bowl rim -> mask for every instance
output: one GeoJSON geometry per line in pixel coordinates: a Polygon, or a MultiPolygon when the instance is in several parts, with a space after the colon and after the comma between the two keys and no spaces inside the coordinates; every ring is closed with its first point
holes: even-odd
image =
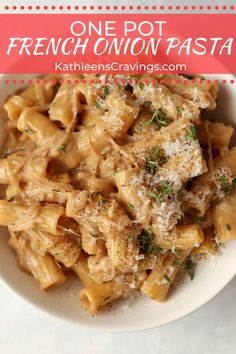
{"type": "Polygon", "coordinates": [[[34,302],[33,299],[26,296],[16,288],[12,286],[0,276],[0,283],[14,295],[24,303],[28,305],[32,310],[35,309],[45,315],[55,320],[56,319],[60,321],[82,329],[91,331],[111,333],[128,333],[144,331],[150,330],[162,327],[176,322],[186,318],[190,316],[199,310],[204,307],[220,294],[223,290],[235,277],[236,273],[233,273],[219,288],[216,292],[211,295],[207,300],[203,300],[189,311],[188,310],[184,311],[179,315],[169,319],[160,324],[155,324],[148,326],[136,325],[131,328],[127,326],[123,325],[118,328],[113,329],[109,326],[103,325],[96,325],[95,323],[87,324],[82,321],[76,321],[74,318],[70,319],[66,316],[62,315],[58,312],[54,310],[50,310],[45,306],[41,304],[34,302]],[[123,326],[124,328],[120,328],[123,326]]]}

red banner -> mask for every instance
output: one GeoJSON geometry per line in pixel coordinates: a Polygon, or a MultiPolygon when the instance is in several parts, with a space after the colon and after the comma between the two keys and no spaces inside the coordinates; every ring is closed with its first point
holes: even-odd
{"type": "Polygon", "coordinates": [[[12,15],[0,14],[0,73],[29,73],[101,73],[164,73],[232,73],[236,73],[236,26],[235,15],[225,14],[161,14],[118,14],[58,14],[22,14],[12,15]]]}

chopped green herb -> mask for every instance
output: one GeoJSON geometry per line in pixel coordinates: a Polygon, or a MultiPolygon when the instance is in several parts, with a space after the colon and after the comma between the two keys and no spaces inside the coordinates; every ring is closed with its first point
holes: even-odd
{"type": "Polygon", "coordinates": [[[152,153],[153,158],[156,158],[154,159],[159,160],[160,159],[161,151],[159,148],[155,147],[153,147],[151,151],[152,153]]]}
{"type": "Polygon", "coordinates": [[[151,118],[150,119],[146,121],[146,125],[150,127],[153,124],[155,124],[160,131],[161,127],[166,127],[168,124],[167,116],[165,112],[164,113],[161,109],[157,109],[153,114],[151,118]]]}
{"type": "Polygon", "coordinates": [[[100,74],[96,74],[95,77],[100,77],[102,75],[100,74]]]}
{"type": "Polygon", "coordinates": [[[160,181],[157,192],[152,192],[154,191],[147,192],[147,195],[159,201],[162,201],[163,199],[163,198],[171,196],[173,193],[173,183],[163,180],[161,181],[160,181]]]}
{"type": "Polygon", "coordinates": [[[217,180],[219,183],[221,187],[221,188],[225,188],[228,184],[228,182],[229,180],[227,175],[224,174],[220,176],[217,178],[217,180]]]}
{"type": "Polygon", "coordinates": [[[56,189],[52,189],[52,191],[56,192],[60,192],[60,190],[56,189]]]}
{"type": "Polygon", "coordinates": [[[124,280],[123,284],[125,285],[129,285],[130,282],[128,280],[124,280]]]}
{"type": "Polygon", "coordinates": [[[128,202],[128,207],[132,209],[135,209],[135,206],[133,204],[129,203],[128,202]]]}
{"type": "Polygon", "coordinates": [[[224,189],[224,191],[226,194],[227,195],[231,194],[233,190],[232,185],[228,185],[230,186],[226,186],[224,189]]]}
{"type": "Polygon", "coordinates": [[[194,269],[194,265],[190,257],[190,256],[185,260],[184,264],[184,268],[187,272],[190,277],[190,278],[192,281],[195,275],[194,269]]]}
{"type": "Polygon", "coordinates": [[[140,84],[139,82],[139,86],[141,90],[143,90],[145,85],[143,85],[145,84],[141,82],[140,84]]]}
{"type": "Polygon", "coordinates": [[[33,133],[33,130],[31,128],[27,128],[23,131],[27,134],[29,134],[33,133]]]}
{"type": "Polygon", "coordinates": [[[231,194],[236,187],[236,179],[233,180],[231,185],[230,183],[229,185],[229,179],[227,175],[223,174],[224,175],[219,176],[217,180],[219,182],[220,186],[226,194],[227,195],[231,194]]]}
{"type": "Polygon", "coordinates": [[[64,154],[66,150],[67,146],[67,144],[63,144],[59,149],[60,152],[64,154]]]}
{"type": "Polygon", "coordinates": [[[150,106],[151,104],[151,102],[149,101],[145,101],[143,105],[145,108],[150,106]]]}
{"type": "Polygon", "coordinates": [[[163,200],[162,199],[162,197],[160,193],[150,192],[145,193],[150,197],[151,197],[159,201],[163,200]]]}
{"type": "Polygon", "coordinates": [[[173,183],[163,180],[161,180],[159,184],[159,186],[161,189],[162,196],[171,196],[173,193],[173,183]]]}
{"type": "Polygon", "coordinates": [[[152,160],[146,159],[146,169],[149,174],[154,175],[154,173],[155,173],[158,166],[157,162],[154,160],[152,160]]]}
{"type": "Polygon", "coordinates": [[[196,141],[197,139],[197,130],[195,126],[193,125],[192,124],[189,128],[189,130],[186,136],[188,140],[189,139],[191,141],[196,141]]]}
{"type": "Polygon", "coordinates": [[[226,224],[226,228],[228,232],[229,231],[231,230],[231,225],[230,224],[226,224]]]}
{"type": "Polygon", "coordinates": [[[104,87],[104,93],[103,91],[104,97],[105,97],[109,95],[110,94],[109,87],[107,86],[104,87]]]}
{"type": "Polygon", "coordinates": [[[101,102],[96,101],[95,103],[95,107],[98,109],[102,109],[102,107],[100,103],[101,102]]]}
{"type": "Polygon", "coordinates": [[[171,283],[171,280],[167,274],[164,274],[163,279],[170,283],[171,283]]]}
{"type": "Polygon", "coordinates": [[[158,250],[157,246],[154,241],[152,237],[152,232],[149,230],[144,230],[141,234],[139,240],[140,240],[139,247],[140,251],[145,254],[150,254],[155,252],[158,250]]]}
{"type": "Polygon", "coordinates": [[[164,155],[160,149],[156,147],[157,148],[153,147],[155,148],[152,148],[150,159],[146,158],[146,170],[152,175],[154,174],[159,166],[161,166],[167,162],[167,160],[164,156],[164,155]]]}

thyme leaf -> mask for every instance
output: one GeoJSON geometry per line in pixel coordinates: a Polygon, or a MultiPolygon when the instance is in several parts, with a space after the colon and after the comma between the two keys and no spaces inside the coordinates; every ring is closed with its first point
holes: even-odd
{"type": "Polygon", "coordinates": [[[146,125],[149,127],[153,124],[155,124],[159,131],[162,127],[166,127],[168,124],[167,116],[165,112],[164,113],[161,109],[157,109],[153,114],[151,118],[150,119],[146,121],[146,125]]]}
{"type": "Polygon", "coordinates": [[[197,140],[197,130],[195,126],[193,125],[192,124],[189,128],[189,130],[186,136],[188,140],[192,141],[193,142],[197,140]]]}

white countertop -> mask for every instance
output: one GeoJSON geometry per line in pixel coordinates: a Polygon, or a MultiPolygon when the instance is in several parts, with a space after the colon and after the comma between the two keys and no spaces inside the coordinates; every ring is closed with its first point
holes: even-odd
{"type": "Polygon", "coordinates": [[[236,277],[216,298],[196,312],[185,318],[174,323],[157,329],[134,333],[120,334],[100,333],[82,330],[78,327],[51,317],[28,304],[0,284],[0,311],[1,315],[0,326],[0,344],[4,354],[103,354],[144,354],[201,354],[229,354],[234,352],[236,344],[236,277]]]}

